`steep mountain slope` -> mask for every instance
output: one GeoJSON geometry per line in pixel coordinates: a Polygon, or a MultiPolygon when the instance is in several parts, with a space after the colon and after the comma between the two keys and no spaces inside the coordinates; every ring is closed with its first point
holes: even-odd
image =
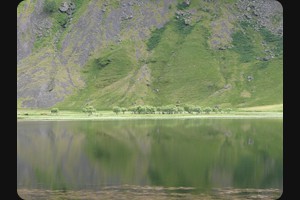
{"type": "Polygon", "coordinates": [[[56,106],[66,109],[80,109],[87,104],[93,105],[98,109],[109,109],[115,105],[128,106],[139,104],[159,105],[178,104],[218,105],[223,106],[240,107],[279,104],[283,101],[282,75],[283,71],[283,44],[282,7],[277,1],[271,0],[258,1],[246,0],[118,0],[111,1],[103,0],[81,0],[27,0],[20,4],[17,11],[17,57],[18,61],[17,76],[17,95],[19,107],[47,107],[56,106]]]}

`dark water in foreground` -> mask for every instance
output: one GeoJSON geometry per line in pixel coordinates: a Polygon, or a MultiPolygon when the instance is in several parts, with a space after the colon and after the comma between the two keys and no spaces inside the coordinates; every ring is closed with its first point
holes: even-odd
{"type": "Polygon", "coordinates": [[[18,122],[17,133],[17,192],[24,199],[152,199],[156,200],[165,199],[278,199],[282,193],[283,185],[283,119],[173,119],[171,120],[120,120],[112,121],[32,122],[18,122]]]}

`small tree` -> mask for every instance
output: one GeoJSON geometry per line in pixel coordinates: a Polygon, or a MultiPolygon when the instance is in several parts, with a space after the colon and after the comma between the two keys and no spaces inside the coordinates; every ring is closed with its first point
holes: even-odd
{"type": "Polygon", "coordinates": [[[218,110],[221,114],[223,112],[222,108],[219,108],[218,110]]]}
{"type": "Polygon", "coordinates": [[[155,114],[156,110],[156,108],[152,106],[151,105],[149,109],[151,114],[155,114]]]}
{"type": "Polygon", "coordinates": [[[131,107],[127,110],[130,111],[132,114],[136,114],[137,110],[136,112],[136,107],[131,107]]]}
{"type": "Polygon", "coordinates": [[[52,108],[51,111],[52,114],[57,114],[59,111],[59,109],[57,108],[52,108]]]}
{"type": "Polygon", "coordinates": [[[114,111],[117,115],[120,111],[121,113],[121,108],[117,106],[115,107],[113,107],[113,113],[114,111]]]}
{"type": "Polygon", "coordinates": [[[184,111],[188,112],[188,113],[192,114],[193,110],[193,107],[195,106],[189,105],[184,105],[184,111]]]}
{"type": "Polygon", "coordinates": [[[219,111],[218,108],[215,107],[211,110],[216,113],[219,111]]]}
{"type": "Polygon", "coordinates": [[[198,114],[202,112],[202,111],[201,107],[197,106],[194,106],[192,110],[194,112],[198,114]]]}
{"type": "Polygon", "coordinates": [[[156,110],[158,113],[159,114],[161,114],[162,109],[160,108],[162,107],[157,107],[156,110]]]}
{"type": "Polygon", "coordinates": [[[204,112],[208,114],[213,110],[209,107],[205,107],[207,108],[204,108],[204,112]]]}
{"type": "Polygon", "coordinates": [[[95,111],[96,113],[96,109],[92,106],[87,106],[83,108],[83,112],[88,113],[89,116],[93,114],[95,111]]]}
{"type": "Polygon", "coordinates": [[[170,114],[177,114],[178,113],[178,109],[175,105],[171,105],[169,106],[170,112],[170,114]]]}
{"type": "Polygon", "coordinates": [[[221,112],[223,110],[217,105],[213,107],[212,111],[216,113],[219,112],[221,112]]]}
{"type": "Polygon", "coordinates": [[[223,112],[229,113],[233,110],[231,108],[227,108],[223,110],[225,111],[223,112]]]}
{"type": "Polygon", "coordinates": [[[179,106],[177,108],[178,113],[182,114],[184,112],[184,108],[179,106]]]}
{"type": "Polygon", "coordinates": [[[136,107],[136,112],[139,114],[145,114],[146,112],[146,108],[147,107],[143,106],[140,105],[136,107]]]}
{"type": "Polygon", "coordinates": [[[127,108],[122,107],[121,110],[124,115],[127,110],[127,108]]]}

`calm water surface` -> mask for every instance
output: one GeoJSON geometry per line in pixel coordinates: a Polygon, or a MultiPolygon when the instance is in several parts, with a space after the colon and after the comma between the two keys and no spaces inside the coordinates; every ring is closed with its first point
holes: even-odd
{"type": "Polygon", "coordinates": [[[18,122],[17,133],[17,192],[24,199],[54,199],[186,199],[278,199],[283,191],[283,119],[192,119],[164,120],[126,120],[104,121],[74,121],[70,122],[62,121],[18,122]]]}

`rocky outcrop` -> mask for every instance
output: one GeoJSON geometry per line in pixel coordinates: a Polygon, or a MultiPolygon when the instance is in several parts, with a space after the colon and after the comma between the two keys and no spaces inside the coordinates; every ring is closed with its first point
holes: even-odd
{"type": "Polygon", "coordinates": [[[96,0],[89,1],[85,11],[81,13],[76,22],[71,21],[72,17],[77,6],[71,1],[64,1],[58,7],[56,11],[68,15],[67,24],[63,24],[61,29],[54,33],[50,32],[53,20],[50,15],[43,13],[43,0],[37,0],[32,8],[33,4],[25,10],[26,17],[19,16],[17,27],[18,34],[17,39],[17,65],[20,70],[18,71],[17,88],[17,98],[23,101],[22,107],[50,107],[61,101],[73,91],[83,87],[84,83],[81,77],[80,70],[86,63],[91,56],[109,43],[118,43],[129,38],[133,40],[139,40],[147,38],[151,32],[149,28],[156,27],[162,27],[170,18],[168,6],[177,2],[176,0],[165,0],[160,4],[150,0],[143,1],[139,0],[106,1],[96,0]],[[53,39],[46,44],[46,48],[34,52],[33,47],[37,38],[45,38],[52,37],[53,39]],[[30,14],[28,10],[33,10],[30,14]],[[58,48],[58,43],[62,46],[58,48]]]}
{"type": "MultiPolygon", "coordinates": [[[[82,1],[82,5],[75,5],[73,0],[63,0],[61,5],[57,5],[54,13],[50,14],[43,11],[44,0],[32,0],[25,4],[23,13],[18,14],[17,23],[17,65],[18,69],[17,80],[17,98],[23,102],[22,107],[50,107],[63,100],[68,96],[84,87],[86,83],[83,78],[83,67],[92,59],[98,58],[107,53],[105,49],[113,49],[120,45],[128,43],[134,47],[130,59],[134,60],[135,65],[142,59],[154,53],[146,50],[147,42],[152,30],[163,27],[166,23],[175,18],[180,26],[191,28],[196,24],[195,29],[188,29],[193,31],[199,29],[203,30],[203,40],[208,47],[207,51],[216,50],[225,51],[231,47],[232,36],[237,20],[254,23],[257,29],[264,27],[279,35],[283,35],[282,22],[282,6],[274,0],[239,0],[235,5],[216,0],[202,0],[201,5],[191,0],[163,0],[159,1],[147,0],[98,0],[82,1]],[[224,9],[217,7],[225,5],[224,9]],[[201,24],[202,20],[206,22],[201,24]]],[[[255,55],[256,59],[265,63],[277,53],[271,48],[266,46],[262,55],[255,55]]],[[[158,88],[153,88],[155,94],[161,93],[164,89],[158,88]]],[[[144,84],[146,88],[152,86],[150,80],[144,84]]],[[[193,36],[196,42],[198,36],[193,36]]],[[[230,85],[227,82],[221,84],[230,85]]],[[[159,62],[168,62],[164,60],[159,62]]]]}
{"type": "Polygon", "coordinates": [[[63,2],[59,8],[60,11],[64,13],[67,13],[68,15],[72,15],[75,10],[76,6],[75,3],[71,2],[67,3],[69,2],[63,2]]]}
{"type": "Polygon", "coordinates": [[[238,15],[239,20],[244,20],[255,24],[255,28],[258,29],[262,27],[264,27],[271,31],[272,33],[283,36],[283,8],[279,1],[273,0],[239,0],[236,4],[236,5],[240,12],[239,17],[238,15]]]}

